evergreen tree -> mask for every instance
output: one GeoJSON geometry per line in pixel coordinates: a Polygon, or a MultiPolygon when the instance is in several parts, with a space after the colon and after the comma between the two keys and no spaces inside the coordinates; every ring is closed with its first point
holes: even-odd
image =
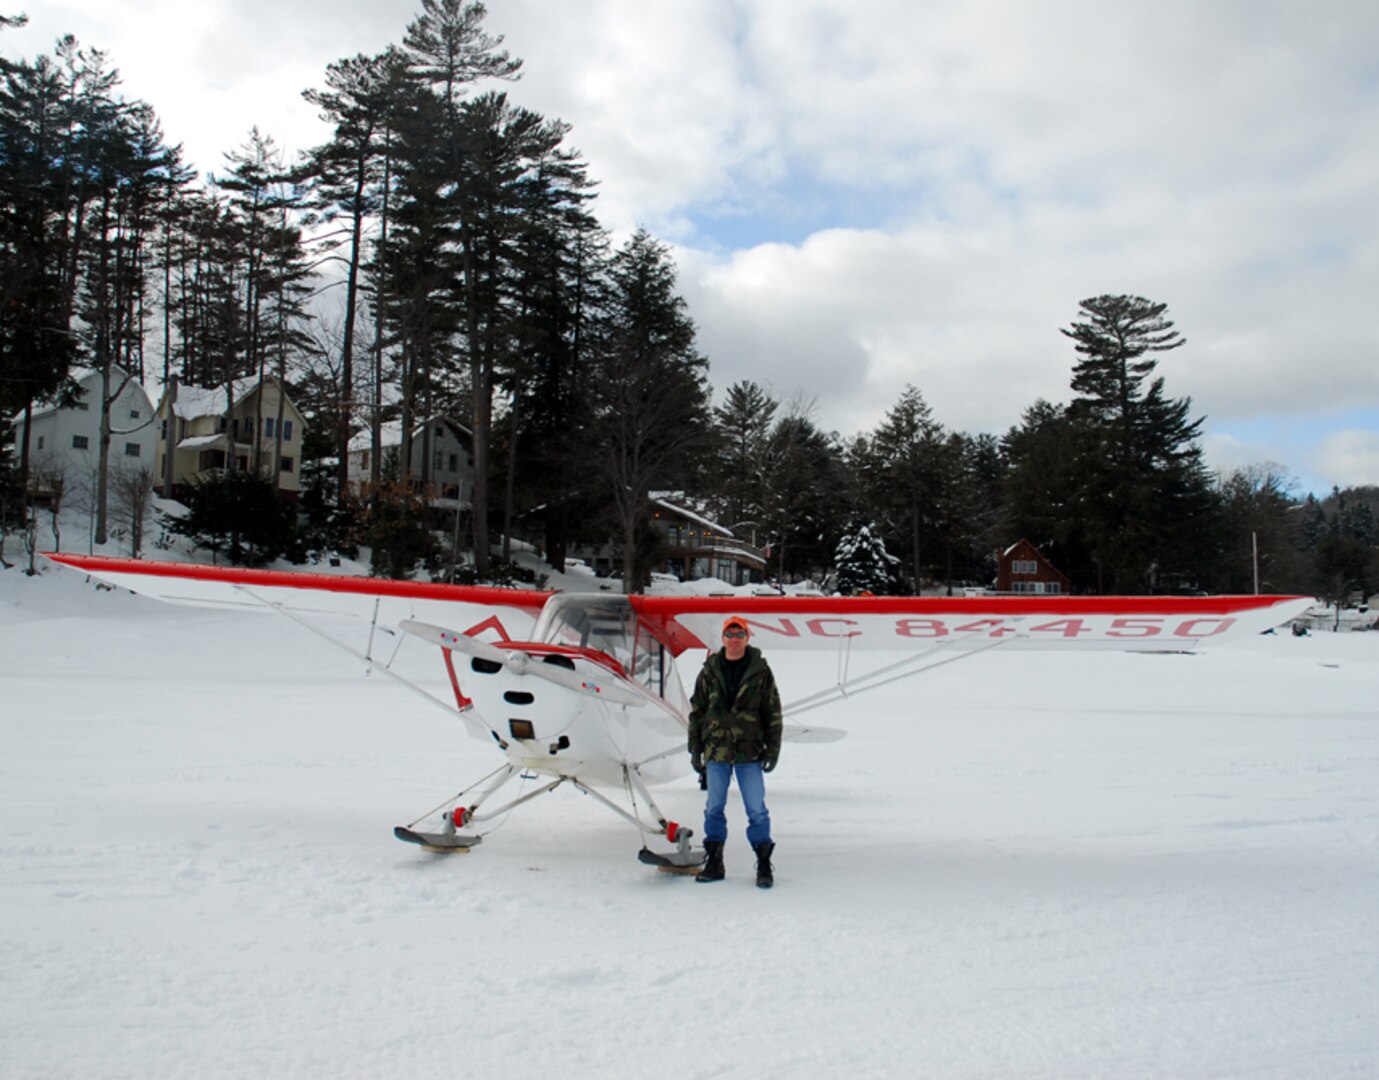
{"type": "Polygon", "coordinates": [[[846,521],[856,504],[836,435],[821,431],[813,421],[813,402],[802,398],[789,402],[766,441],[762,474],[762,532],[770,546],[769,559],[784,581],[827,570],[846,521]]]}
{"type": "Polygon", "coordinates": [[[1165,315],[1166,305],[1127,295],[1104,295],[1081,302],[1082,319],[1061,332],[1073,340],[1079,357],[1073,372],[1074,399],[1067,412],[1073,428],[1078,486],[1076,510],[1086,529],[1095,578],[1087,583],[1099,591],[1138,592],[1193,586],[1210,559],[1210,518],[1214,508],[1209,481],[1196,440],[1203,420],[1189,420],[1190,400],[1166,398],[1162,377],[1144,385],[1156,367],[1155,354],[1177,349],[1185,343],[1165,315]]]}
{"type": "Polygon", "coordinates": [[[513,344],[505,361],[504,384],[510,404],[507,427],[508,482],[505,495],[504,532],[506,545],[519,510],[539,510],[545,534],[545,556],[553,568],[562,570],[571,536],[597,538],[588,528],[598,517],[590,511],[589,485],[579,473],[579,447],[589,420],[587,398],[578,391],[591,356],[596,313],[606,305],[608,239],[587,208],[592,196],[583,161],[551,140],[532,159],[534,166],[517,182],[518,231],[512,253],[513,344]]]}
{"type": "MultiPolygon", "coordinates": [[[[348,445],[356,427],[355,376],[355,344],[361,297],[361,276],[366,257],[366,223],[381,216],[388,182],[394,113],[400,104],[405,65],[399,53],[391,50],[377,57],[358,56],[329,65],[326,74],[327,90],[306,90],[303,96],[321,110],[321,118],[334,125],[331,141],[310,151],[306,171],[311,206],[318,212],[313,222],[339,226],[321,236],[317,243],[343,262],[345,271],[343,332],[340,339],[338,402],[335,410],[334,453],[337,458],[337,498],[342,507],[348,498],[348,445]]],[[[381,421],[376,383],[374,407],[368,415],[374,435],[372,459],[377,460],[381,446],[378,434],[381,421]]]]}
{"type": "Polygon", "coordinates": [[[768,459],[768,444],[779,403],[764,389],[754,382],[742,380],[729,387],[723,403],[715,408],[714,415],[718,449],[716,474],[714,478],[724,519],[732,524],[750,521],[762,525],[766,498],[764,489],[765,469],[768,459]]]}
{"type": "MultiPolygon", "coordinates": [[[[66,195],[68,182],[61,154],[60,137],[67,111],[66,88],[61,71],[46,57],[32,63],[8,63],[0,81],[0,415],[8,417],[58,393],[77,354],[76,341],[70,330],[70,310],[64,272],[71,207],[66,195]]],[[[23,492],[28,472],[28,426],[20,436],[17,488],[23,492]]]]}
{"type": "Polygon", "coordinates": [[[887,553],[884,541],[871,524],[860,520],[853,523],[838,542],[834,554],[834,569],[836,576],[836,589],[841,595],[852,596],[864,593],[882,595],[890,593],[898,560],[887,553]]]}
{"type": "Polygon", "coordinates": [[[614,507],[622,550],[624,590],[634,592],[651,568],[637,563],[638,535],[648,515],[648,495],[652,490],[677,488],[694,473],[706,439],[709,414],[705,359],[695,350],[695,330],[675,289],[676,271],[666,248],[640,229],[613,257],[608,308],[599,326],[597,351],[591,366],[592,425],[586,433],[591,471],[601,495],[614,507]]]}
{"type": "Polygon", "coordinates": [[[183,517],[162,517],[163,527],[170,533],[186,537],[197,547],[223,553],[236,565],[260,566],[282,556],[301,560],[300,541],[296,531],[295,511],[279,499],[276,484],[251,472],[227,472],[208,475],[191,483],[186,501],[189,512],[183,517]]]}
{"type": "Polygon", "coordinates": [[[430,90],[438,111],[441,161],[448,184],[439,193],[448,212],[442,219],[443,228],[455,227],[458,246],[453,252],[462,303],[468,362],[475,464],[474,513],[475,566],[481,576],[486,573],[490,557],[488,520],[491,426],[495,372],[495,265],[492,232],[481,238],[480,231],[497,225],[492,210],[491,159],[484,152],[495,123],[491,116],[496,104],[493,98],[475,108],[462,107],[469,86],[480,79],[517,79],[522,63],[500,49],[503,38],[484,32],[485,5],[454,0],[423,0],[423,12],[408,28],[403,46],[416,82],[430,90]],[[477,183],[479,175],[490,183],[477,183]]]}
{"type": "Polygon", "coordinates": [[[1217,488],[1219,543],[1219,564],[1209,584],[1212,592],[1243,594],[1257,590],[1267,593],[1302,593],[1311,588],[1310,561],[1304,537],[1302,515],[1305,507],[1289,497],[1290,478],[1282,467],[1269,463],[1230,471],[1219,478],[1217,488]]]}
{"type": "Polygon", "coordinates": [[[909,384],[869,441],[867,457],[860,463],[870,505],[878,510],[886,524],[888,536],[909,551],[909,570],[914,591],[918,592],[924,580],[932,575],[935,567],[945,565],[939,516],[953,466],[945,452],[945,433],[918,389],[909,384]]]}

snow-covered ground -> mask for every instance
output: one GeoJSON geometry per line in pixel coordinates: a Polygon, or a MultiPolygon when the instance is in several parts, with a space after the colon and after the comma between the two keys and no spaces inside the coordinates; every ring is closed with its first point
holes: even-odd
{"type": "MultiPolygon", "coordinates": [[[[498,764],[498,756],[446,716],[289,623],[265,617],[164,607],[51,567],[37,579],[0,571],[0,1077],[303,1077],[1371,1077],[1379,1075],[1379,633],[1264,636],[1198,656],[992,651],[810,716],[851,731],[841,743],[790,748],[767,788],[778,840],[776,889],[755,889],[736,796],[726,882],[704,886],[639,865],[637,833],[589,799],[562,789],[514,812],[472,855],[436,857],[397,842],[390,833],[498,764]]],[[[789,699],[819,687],[818,666],[778,656],[775,667],[789,699]]],[[[702,796],[688,779],[661,798],[670,815],[695,824],[702,796]]],[[[398,662],[444,692],[440,661],[417,641],[398,662]]]]}

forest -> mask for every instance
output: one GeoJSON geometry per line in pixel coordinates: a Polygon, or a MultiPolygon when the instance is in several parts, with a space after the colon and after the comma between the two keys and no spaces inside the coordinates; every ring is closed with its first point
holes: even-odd
{"type": "MultiPolygon", "coordinates": [[[[192,518],[220,514],[273,527],[256,552],[302,560],[369,547],[376,573],[506,581],[513,537],[532,543],[558,569],[572,550],[606,544],[619,555],[625,587],[643,585],[662,559],[647,496],[661,490],[769,548],[769,577],[829,581],[898,593],[992,583],[997,552],[1026,537],[1084,593],[1301,591],[1339,600],[1379,586],[1379,486],[1299,497],[1284,465],[1268,462],[1218,475],[1204,465],[1191,399],[1172,396],[1158,364],[1187,346],[1164,301],[1120,293],[1068,300],[1069,399],[1033,402],[1006,433],[952,431],[910,385],[873,430],[847,434],[821,430],[811,399],[740,380],[715,393],[669,246],[644,229],[618,239],[598,222],[596,189],[563,121],[523,108],[516,95],[521,68],[476,1],[424,0],[399,40],[376,53],[336,60],[304,94],[331,127],[330,140],[291,160],[256,127],[211,176],[196,177],[148,104],[125,99],[111,58],[68,37],[32,61],[0,61],[0,408],[19,436],[0,453],[0,529],[20,532],[37,512],[24,424],[37,406],[70,399],[76,369],[104,371],[109,410],[119,368],[148,385],[235,386],[245,376],[280,379],[308,421],[300,505],[275,509],[275,485],[228,467],[198,484],[192,518]],[[435,416],[454,417],[473,435],[473,510],[454,534],[428,528],[429,449],[389,467],[381,451],[385,424],[409,431],[435,416]],[[856,556],[861,535],[883,550],[884,573],[864,579],[839,563],[856,556]],[[366,482],[347,481],[348,448],[362,440],[374,450],[366,482]]],[[[110,484],[104,445],[91,505],[96,540],[107,540],[110,484]]]]}

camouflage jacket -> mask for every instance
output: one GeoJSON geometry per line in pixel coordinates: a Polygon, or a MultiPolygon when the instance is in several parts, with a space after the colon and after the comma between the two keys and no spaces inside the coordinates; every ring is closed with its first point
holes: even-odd
{"type": "Polygon", "coordinates": [[[782,708],[774,677],[761,651],[749,645],[746,652],[748,664],[735,700],[727,701],[726,661],[722,650],[710,655],[699,674],[691,700],[688,747],[691,754],[702,753],[707,762],[740,763],[774,760],[779,756],[782,734],[782,708]]]}

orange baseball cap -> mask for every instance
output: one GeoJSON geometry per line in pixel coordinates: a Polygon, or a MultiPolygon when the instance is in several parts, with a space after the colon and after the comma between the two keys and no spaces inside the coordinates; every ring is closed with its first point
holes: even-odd
{"type": "Polygon", "coordinates": [[[726,633],[731,628],[737,627],[750,636],[750,630],[746,622],[742,617],[734,615],[725,620],[722,627],[722,633],[726,633]]]}

